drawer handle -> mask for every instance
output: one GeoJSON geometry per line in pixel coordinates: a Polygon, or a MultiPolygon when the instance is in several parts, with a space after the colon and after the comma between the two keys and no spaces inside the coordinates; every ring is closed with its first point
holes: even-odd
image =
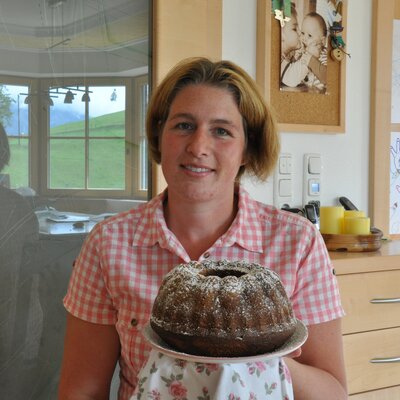
{"type": "Polygon", "coordinates": [[[400,303],[400,298],[381,298],[383,299],[376,298],[378,299],[374,299],[370,300],[371,303],[376,304],[394,303],[400,303]]]}
{"type": "Polygon", "coordinates": [[[370,360],[371,363],[399,363],[400,361],[400,357],[394,357],[392,358],[375,358],[370,360]]]}

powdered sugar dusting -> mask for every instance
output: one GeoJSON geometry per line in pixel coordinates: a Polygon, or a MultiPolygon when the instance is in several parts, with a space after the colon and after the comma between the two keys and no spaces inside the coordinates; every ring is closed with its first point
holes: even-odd
{"type": "Polygon", "coordinates": [[[151,318],[151,322],[170,332],[191,335],[226,337],[258,336],[262,332],[277,332],[286,330],[288,326],[296,323],[288,298],[278,275],[273,271],[259,264],[240,261],[233,262],[225,260],[217,261],[192,262],[178,265],[166,275],[154,304],[151,318]]]}

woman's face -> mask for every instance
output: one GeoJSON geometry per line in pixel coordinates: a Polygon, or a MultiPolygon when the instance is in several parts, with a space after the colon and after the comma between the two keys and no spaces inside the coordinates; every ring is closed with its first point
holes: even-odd
{"type": "Polygon", "coordinates": [[[231,93],[227,90],[208,85],[200,85],[190,85],[181,90],[172,102],[161,136],[161,166],[168,185],[169,196],[173,194],[179,198],[194,201],[208,201],[214,199],[233,198],[234,182],[240,166],[244,164],[245,138],[242,117],[231,93]]]}
{"type": "Polygon", "coordinates": [[[281,30],[282,36],[281,43],[281,47],[283,55],[284,55],[291,51],[300,47],[299,37],[298,26],[297,18],[293,15],[292,15],[289,21],[287,21],[281,30]]]}

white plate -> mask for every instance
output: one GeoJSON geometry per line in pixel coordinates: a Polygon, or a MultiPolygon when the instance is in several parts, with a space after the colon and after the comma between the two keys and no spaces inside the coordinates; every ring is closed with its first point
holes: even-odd
{"type": "Polygon", "coordinates": [[[167,344],[154,332],[149,323],[145,326],[142,332],[146,339],[154,349],[158,350],[162,353],[172,357],[193,362],[206,363],[244,363],[270,359],[284,356],[296,350],[304,344],[308,336],[308,332],[306,326],[298,319],[295,331],[291,337],[280,347],[271,352],[267,353],[244,357],[213,357],[201,356],[180,352],[175,350],[167,344]]]}

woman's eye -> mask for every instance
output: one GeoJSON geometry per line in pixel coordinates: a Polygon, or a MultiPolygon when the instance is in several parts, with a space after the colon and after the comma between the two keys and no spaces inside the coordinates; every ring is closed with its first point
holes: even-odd
{"type": "Polygon", "coordinates": [[[227,136],[231,134],[226,130],[227,129],[222,128],[218,128],[215,130],[217,135],[220,136],[227,136]]]}
{"type": "Polygon", "coordinates": [[[191,130],[193,128],[192,125],[192,124],[185,122],[181,122],[176,125],[177,130],[178,129],[183,130],[191,130]]]}

